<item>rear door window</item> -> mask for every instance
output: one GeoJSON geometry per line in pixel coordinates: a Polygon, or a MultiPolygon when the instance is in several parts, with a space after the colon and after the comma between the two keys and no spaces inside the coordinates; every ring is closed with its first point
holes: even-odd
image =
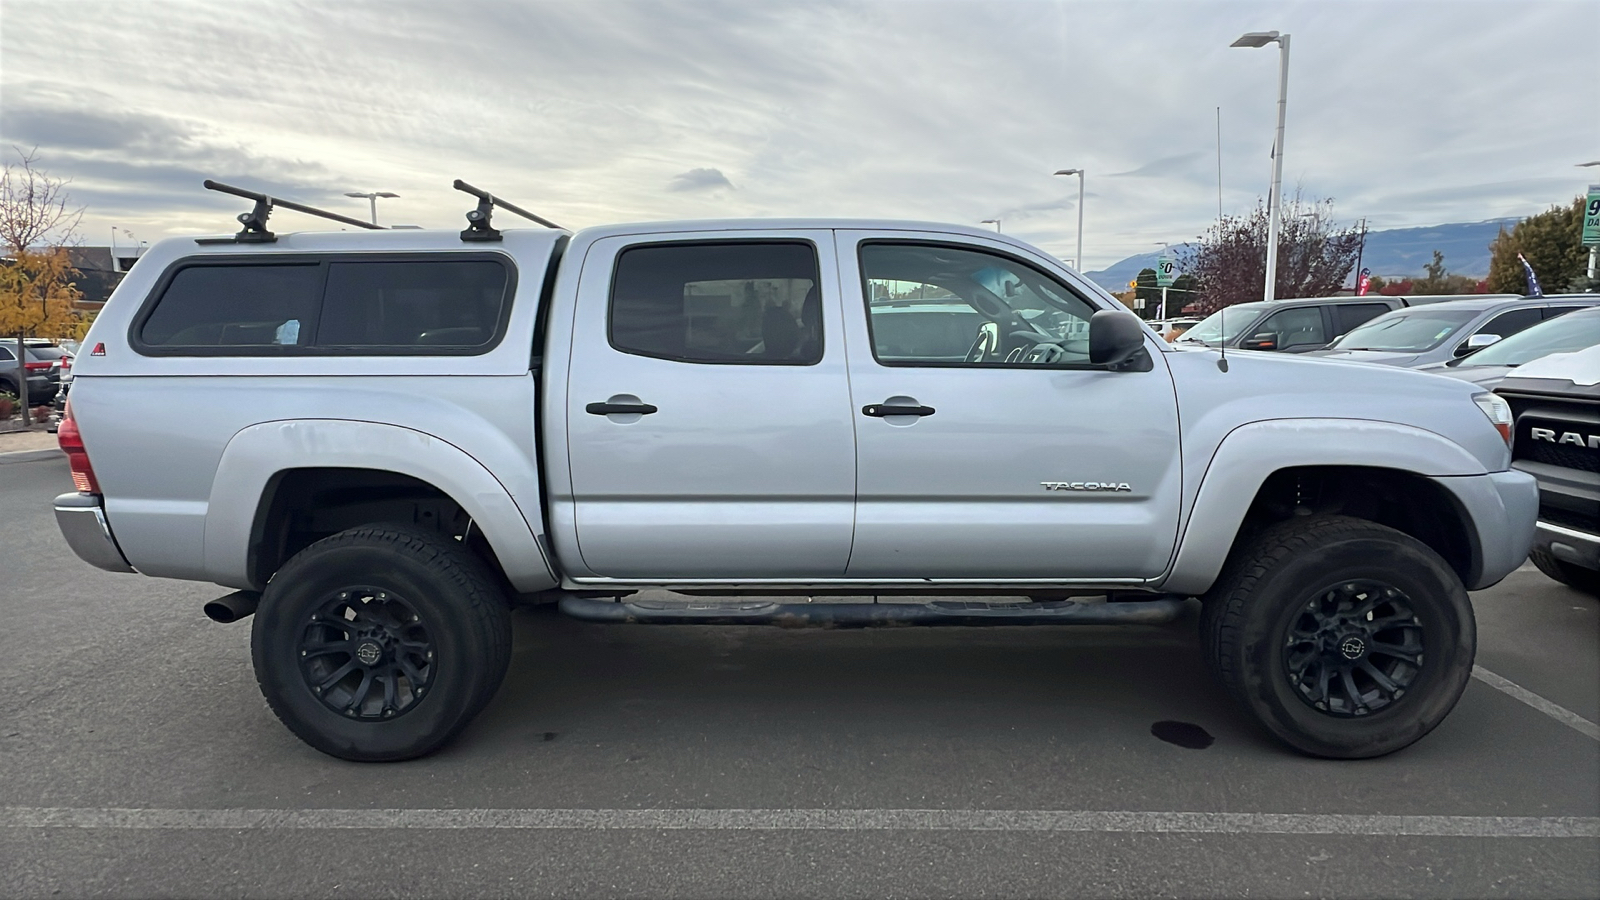
{"type": "Polygon", "coordinates": [[[815,246],[801,242],[717,242],[649,245],[623,250],[616,264],[609,314],[611,346],[624,353],[682,362],[752,365],[810,365],[822,360],[820,278],[815,246]]]}
{"type": "Polygon", "coordinates": [[[1342,335],[1389,310],[1388,305],[1377,303],[1363,304],[1336,304],[1331,307],[1334,318],[1334,329],[1337,335],[1342,335]]]}

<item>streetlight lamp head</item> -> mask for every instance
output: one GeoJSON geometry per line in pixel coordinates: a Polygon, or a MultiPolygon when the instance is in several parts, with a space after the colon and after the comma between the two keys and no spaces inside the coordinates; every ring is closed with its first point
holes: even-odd
{"type": "Polygon", "coordinates": [[[367,198],[369,194],[358,192],[345,192],[344,196],[355,198],[367,198]]]}
{"type": "Polygon", "coordinates": [[[1075,168],[1069,169],[1059,170],[1054,173],[1056,175],[1064,175],[1068,176],[1081,174],[1083,170],[1075,168]]]}
{"type": "Polygon", "coordinates": [[[386,191],[377,192],[376,196],[382,198],[397,198],[401,196],[396,193],[386,191]]]}
{"type": "Polygon", "coordinates": [[[1280,34],[1277,30],[1268,32],[1253,32],[1242,35],[1232,43],[1230,47],[1243,47],[1258,48],[1279,40],[1280,34]]]}
{"type": "Polygon", "coordinates": [[[1593,161],[1577,164],[1576,163],[1576,167],[1593,167],[1600,166],[1600,160],[1593,161]]]}

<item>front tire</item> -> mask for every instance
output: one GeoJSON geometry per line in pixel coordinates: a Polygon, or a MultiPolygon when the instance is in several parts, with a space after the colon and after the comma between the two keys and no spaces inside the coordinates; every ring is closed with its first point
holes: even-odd
{"type": "Polygon", "coordinates": [[[1275,524],[1233,554],[1214,588],[1206,595],[1201,638],[1215,675],[1246,711],[1270,732],[1302,753],[1329,758],[1369,758],[1400,750],[1428,734],[1453,709],[1470,676],[1477,642],[1472,608],[1459,578],[1436,552],[1406,534],[1369,521],[1340,516],[1294,519],[1275,524]]]}
{"type": "Polygon", "coordinates": [[[275,574],[261,598],[252,629],[252,654],[258,685],[272,710],[290,731],[319,751],[352,761],[392,761],[418,757],[436,750],[456,735],[494,697],[510,660],[509,603],[481,562],[450,538],[408,528],[371,526],[352,529],[318,541],[295,555],[275,574]]]}
{"type": "Polygon", "coordinates": [[[1530,555],[1531,560],[1539,570],[1551,578],[1570,587],[1600,598],[1600,572],[1576,566],[1558,559],[1540,550],[1533,550],[1530,555]]]}

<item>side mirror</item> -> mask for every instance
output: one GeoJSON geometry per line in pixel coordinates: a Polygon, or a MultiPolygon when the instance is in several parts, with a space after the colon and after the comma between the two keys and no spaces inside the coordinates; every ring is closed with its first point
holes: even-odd
{"type": "Polygon", "coordinates": [[[1240,344],[1241,349],[1270,351],[1277,349],[1277,334],[1272,332],[1262,332],[1254,335],[1240,344]]]}
{"type": "Polygon", "coordinates": [[[1459,356],[1494,344],[1502,340],[1502,336],[1489,333],[1479,333],[1469,337],[1463,349],[1458,351],[1459,356]]]}
{"type": "Polygon", "coordinates": [[[1146,330],[1141,320],[1131,313],[1111,310],[1102,310],[1094,313],[1089,321],[1089,357],[1092,364],[1115,368],[1126,362],[1143,348],[1146,330]]]}

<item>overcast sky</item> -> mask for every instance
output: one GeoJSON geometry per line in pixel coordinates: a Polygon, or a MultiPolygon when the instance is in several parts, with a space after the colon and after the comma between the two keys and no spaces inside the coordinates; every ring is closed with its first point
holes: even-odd
{"type": "MultiPolygon", "coordinates": [[[[247,203],[201,190],[208,177],[366,218],[368,201],[342,197],[344,190],[392,190],[402,197],[379,202],[380,221],[459,228],[469,199],[449,188],[460,177],[571,228],[620,221],[737,216],[870,216],[968,223],[999,217],[1005,230],[1065,258],[1075,254],[1077,182],[1052,171],[1086,168],[1085,269],[1199,235],[1218,215],[1216,107],[1221,107],[1222,209],[1246,211],[1269,187],[1278,49],[1229,49],[1243,31],[1278,30],[1293,34],[1284,176],[1287,189],[1336,200],[1336,216],[1378,229],[1527,215],[1573,198],[1600,170],[1573,166],[1600,157],[1600,102],[1591,55],[1600,29],[1600,2],[1325,0],[1318,2],[661,2],[224,2],[0,0],[0,142],[33,148],[49,173],[70,178],[87,243],[107,244],[114,226],[149,241],[174,234],[229,231],[247,203]]],[[[272,222],[279,231],[319,228],[318,220],[280,210],[272,222]]]]}

